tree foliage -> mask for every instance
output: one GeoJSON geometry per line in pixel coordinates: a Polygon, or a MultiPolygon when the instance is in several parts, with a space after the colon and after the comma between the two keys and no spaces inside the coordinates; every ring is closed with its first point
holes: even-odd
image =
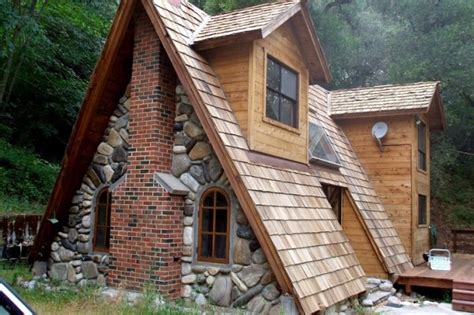
{"type": "MultiPolygon", "coordinates": [[[[333,80],[327,87],[331,89],[347,88],[392,83],[403,83],[429,80],[440,81],[448,126],[446,131],[432,135],[432,193],[440,207],[448,211],[453,222],[458,225],[474,225],[474,140],[474,0],[314,0],[309,2],[309,8],[333,75],[333,80]]],[[[264,1],[236,2],[232,0],[219,1],[211,0],[200,0],[198,4],[209,13],[228,11],[264,1]]]]}
{"type": "Polygon", "coordinates": [[[1,40],[0,65],[3,70],[0,88],[0,137],[20,146],[27,147],[45,157],[56,161],[60,159],[80,105],[90,76],[110,25],[116,2],[109,0],[105,1],[65,0],[52,1],[42,0],[0,0],[0,36],[1,40]]]}

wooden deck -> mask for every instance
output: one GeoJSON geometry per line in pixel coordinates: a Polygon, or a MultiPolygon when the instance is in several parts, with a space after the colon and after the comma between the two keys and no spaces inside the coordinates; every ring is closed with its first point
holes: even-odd
{"type": "Polygon", "coordinates": [[[406,293],[410,294],[413,286],[426,287],[445,289],[453,289],[453,309],[468,311],[474,311],[474,255],[456,255],[452,257],[451,271],[438,271],[432,270],[425,264],[420,265],[400,275],[397,283],[405,286],[406,293]]]}

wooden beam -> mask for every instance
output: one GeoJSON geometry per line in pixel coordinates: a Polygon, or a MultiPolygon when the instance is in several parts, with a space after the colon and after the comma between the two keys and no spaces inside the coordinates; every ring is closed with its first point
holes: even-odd
{"type": "MultiPolygon", "coordinates": [[[[98,123],[97,119],[108,122],[100,117],[96,117],[97,107],[101,104],[106,106],[112,114],[121,92],[115,89],[125,88],[130,78],[127,72],[127,51],[122,45],[126,36],[131,37],[129,26],[137,0],[121,1],[120,4],[100,58],[91,77],[87,91],[67,146],[61,169],[56,181],[45,212],[38,235],[37,235],[28,261],[41,260],[47,260],[49,252],[49,244],[57,232],[57,228],[48,220],[55,214],[61,223],[66,222],[70,203],[75,191],[79,187],[83,176],[92,158],[106,124],[99,135],[92,134],[96,138],[91,140],[90,128],[98,123]],[[88,160],[83,157],[82,152],[87,152],[88,160]],[[111,87],[111,77],[116,81],[111,87]],[[111,76],[112,71],[115,75],[111,76]]],[[[129,43],[133,45],[133,40],[129,43]]]]}

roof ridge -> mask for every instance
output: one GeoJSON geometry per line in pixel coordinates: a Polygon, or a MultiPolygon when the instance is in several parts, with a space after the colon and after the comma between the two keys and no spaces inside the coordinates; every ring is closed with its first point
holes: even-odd
{"type": "Polygon", "coordinates": [[[228,15],[252,9],[275,5],[279,4],[282,5],[287,3],[291,3],[296,4],[302,2],[299,0],[294,0],[284,1],[280,0],[278,1],[273,1],[260,4],[256,5],[249,6],[233,10],[226,12],[218,13],[220,14],[211,15],[210,14],[211,18],[220,17],[226,15],[228,15]]]}
{"type": "Polygon", "coordinates": [[[344,92],[351,91],[364,90],[381,88],[388,87],[396,87],[413,86],[425,84],[431,84],[436,85],[440,83],[440,81],[419,81],[415,82],[398,84],[384,84],[371,86],[359,87],[345,89],[327,90],[330,94],[338,92],[344,92]]]}

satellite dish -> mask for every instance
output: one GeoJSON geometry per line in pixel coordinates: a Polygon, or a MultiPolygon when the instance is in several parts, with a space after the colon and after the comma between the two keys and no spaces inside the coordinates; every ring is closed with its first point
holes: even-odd
{"type": "Polygon", "coordinates": [[[378,143],[381,152],[383,149],[381,141],[387,134],[388,132],[388,127],[387,123],[383,122],[377,122],[373,125],[372,130],[372,135],[376,140],[378,143]]]}

